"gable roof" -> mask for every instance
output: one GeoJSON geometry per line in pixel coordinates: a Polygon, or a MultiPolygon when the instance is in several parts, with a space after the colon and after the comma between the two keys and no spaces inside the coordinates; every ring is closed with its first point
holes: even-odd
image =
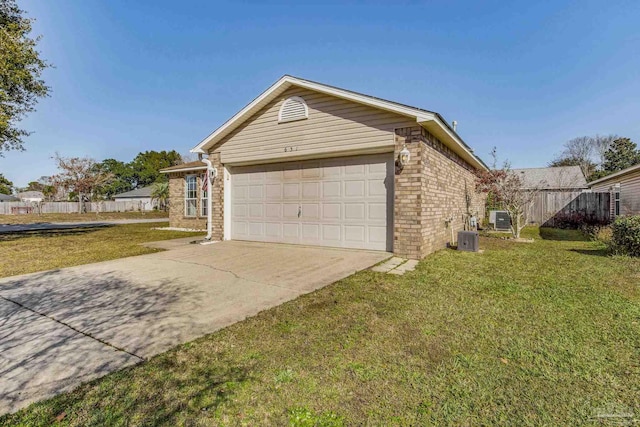
{"type": "Polygon", "coordinates": [[[20,201],[20,199],[11,195],[1,194],[0,192],[0,202],[9,202],[20,201]]]}
{"type": "Polygon", "coordinates": [[[44,194],[40,191],[24,191],[26,192],[21,192],[16,195],[20,198],[44,198],[44,194]]]}
{"type": "Polygon", "coordinates": [[[426,110],[336,87],[287,75],[285,75],[197,145],[190,151],[196,153],[203,153],[220,141],[253,115],[288,89],[295,86],[341,98],[415,119],[417,123],[427,129],[457,154],[474,167],[480,169],[489,170],[483,161],[474,154],[472,150],[443,118],[439,113],[426,110]]]}
{"type": "Polygon", "coordinates": [[[527,189],[565,189],[569,188],[584,189],[588,187],[583,173],[579,166],[564,166],[562,167],[528,168],[524,169],[513,169],[512,172],[518,174],[523,181],[523,188],[527,189]]]}
{"type": "Polygon", "coordinates": [[[138,198],[151,197],[152,189],[153,191],[153,186],[148,186],[117,194],[112,197],[117,198],[138,198]]]}
{"type": "Polygon", "coordinates": [[[204,170],[207,168],[206,164],[199,160],[194,161],[177,165],[171,167],[165,168],[160,170],[160,173],[165,173],[185,171],[200,170],[204,170]]]}
{"type": "Polygon", "coordinates": [[[640,164],[638,164],[622,170],[593,181],[588,184],[590,186],[608,181],[609,180],[615,179],[624,175],[638,171],[640,171],[640,164]]]}

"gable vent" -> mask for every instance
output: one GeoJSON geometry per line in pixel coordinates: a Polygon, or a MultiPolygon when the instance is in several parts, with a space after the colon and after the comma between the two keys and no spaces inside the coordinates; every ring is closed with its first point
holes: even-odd
{"type": "Polygon", "coordinates": [[[295,96],[297,97],[291,97],[285,100],[280,109],[279,116],[279,122],[286,122],[307,119],[308,117],[308,108],[306,102],[302,98],[295,96]]]}

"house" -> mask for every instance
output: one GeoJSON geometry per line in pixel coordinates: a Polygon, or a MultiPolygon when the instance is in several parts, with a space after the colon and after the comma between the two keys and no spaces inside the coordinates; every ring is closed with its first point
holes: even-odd
{"type": "Polygon", "coordinates": [[[522,179],[524,189],[535,189],[539,191],[581,191],[588,188],[586,179],[579,166],[564,166],[560,167],[548,167],[538,168],[512,169],[512,172],[518,175],[522,179]]]}
{"type": "MultiPolygon", "coordinates": [[[[469,215],[484,216],[484,196],[474,192],[476,171],[488,169],[449,124],[438,113],[287,75],[280,79],[198,144],[191,152],[207,156],[218,172],[211,189],[213,203],[212,216],[213,238],[287,243],[390,251],[401,257],[418,259],[451,243],[469,215]]],[[[202,186],[206,165],[197,161],[163,169],[170,177],[170,222],[173,227],[201,229],[206,227],[206,192],[202,186]]]]}
{"type": "Polygon", "coordinates": [[[611,194],[610,204],[611,218],[621,215],[636,215],[640,214],[640,164],[639,164],[588,183],[591,190],[595,192],[606,192],[611,194]]]}
{"type": "Polygon", "coordinates": [[[147,186],[126,192],[114,195],[113,197],[116,202],[129,202],[137,210],[152,211],[157,205],[157,201],[152,198],[153,186],[147,186]]]}
{"type": "Polygon", "coordinates": [[[17,196],[22,202],[38,203],[42,202],[45,198],[44,194],[40,191],[24,191],[26,192],[21,192],[17,194],[17,196]]]}
{"type": "Polygon", "coordinates": [[[19,202],[20,200],[20,199],[11,195],[1,194],[0,195],[0,203],[7,202],[19,202]]]}

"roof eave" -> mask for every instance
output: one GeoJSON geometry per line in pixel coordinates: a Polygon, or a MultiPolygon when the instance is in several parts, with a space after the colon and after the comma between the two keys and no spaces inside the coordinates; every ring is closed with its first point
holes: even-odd
{"type": "Polygon", "coordinates": [[[422,110],[338,88],[285,75],[266,90],[193,148],[190,152],[197,153],[204,153],[236,128],[236,122],[245,120],[285,90],[294,85],[318,92],[327,94],[409,117],[415,120],[418,124],[423,125],[435,124],[440,130],[441,137],[452,144],[452,149],[466,161],[477,169],[488,170],[487,165],[473,153],[471,149],[439,114],[422,110]]]}
{"type": "Polygon", "coordinates": [[[632,173],[636,171],[640,171],[640,164],[636,164],[638,165],[635,165],[612,174],[596,180],[588,183],[590,187],[593,185],[599,184],[607,181],[613,179],[623,176],[629,173],[632,173]]]}

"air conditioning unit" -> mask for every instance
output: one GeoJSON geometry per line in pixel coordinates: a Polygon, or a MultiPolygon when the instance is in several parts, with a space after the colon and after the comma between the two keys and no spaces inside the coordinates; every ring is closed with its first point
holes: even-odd
{"type": "Polygon", "coordinates": [[[495,215],[494,228],[497,231],[511,231],[511,219],[507,211],[495,211],[495,215]]]}
{"type": "Polygon", "coordinates": [[[463,251],[467,251],[478,252],[479,248],[479,233],[475,231],[458,231],[458,239],[457,250],[463,251]]]}

